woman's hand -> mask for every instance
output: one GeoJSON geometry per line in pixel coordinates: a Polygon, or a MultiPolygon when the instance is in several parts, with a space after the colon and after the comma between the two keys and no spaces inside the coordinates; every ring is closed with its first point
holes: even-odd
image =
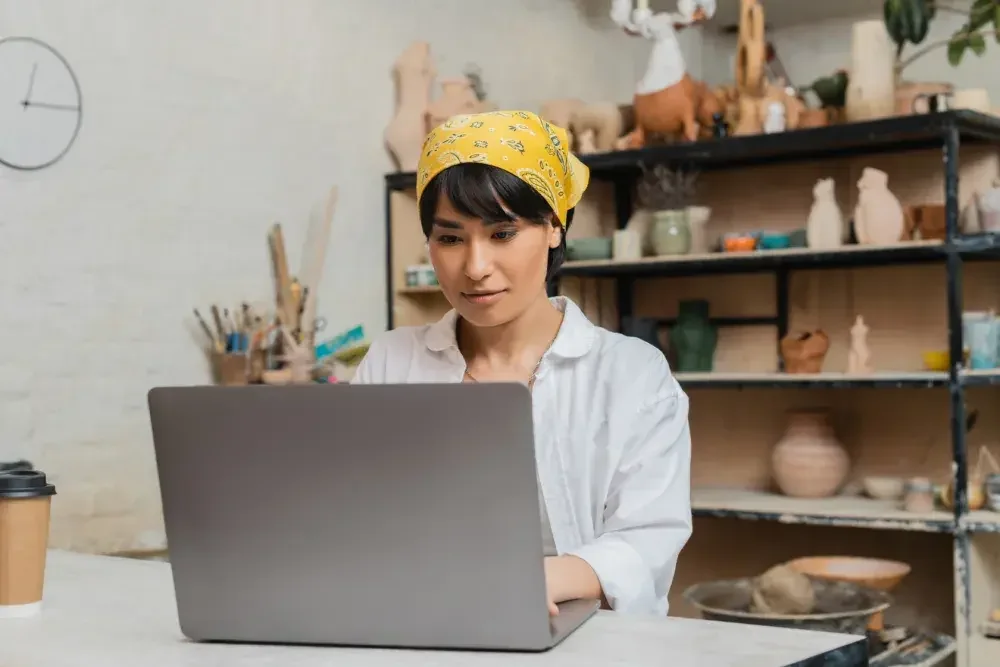
{"type": "Polygon", "coordinates": [[[603,599],[603,592],[596,574],[587,562],[579,557],[568,556],[545,557],[544,564],[548,605],[550,615],[555,617],[559,613],[556,604],[565,601],[579,599],[603,599]]]}

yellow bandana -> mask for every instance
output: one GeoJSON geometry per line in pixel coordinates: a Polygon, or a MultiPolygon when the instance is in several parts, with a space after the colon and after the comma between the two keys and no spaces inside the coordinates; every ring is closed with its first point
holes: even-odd
{"type": "Polygon", "coordinates": [[[560,222],[565,226],[567,211],[578,204],[589,182],[589,169],[570,152],[567,130],[551,124],[531,112],[519,111],[494,111],[477,114],[455,116],[430,132],[425,140],[417,170],[417,196],[418,202],[425,187],[435,176],[449,167],[462,163],[482,163],[502,169],[518,177],[539,193],[549,204],[560,222]]]}

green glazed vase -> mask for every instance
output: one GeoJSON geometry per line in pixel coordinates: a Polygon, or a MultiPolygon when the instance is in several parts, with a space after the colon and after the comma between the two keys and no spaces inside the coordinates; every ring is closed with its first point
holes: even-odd
{"type": "Polygon", "coordinates": [[[717,342],[717,327],[709,322],[709,303],[705,300],[686,300],[680,302],[677,322],[670,328],[670,344],[675,354],[676,360],[675,372],[712,372],[714,356],[717,342]]]}

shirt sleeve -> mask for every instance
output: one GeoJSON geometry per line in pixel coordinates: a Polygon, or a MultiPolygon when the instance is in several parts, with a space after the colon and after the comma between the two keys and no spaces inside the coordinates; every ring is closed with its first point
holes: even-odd
{"type": "Polygon", "coordinates": [[[656,368],[659,379],[645,385],[652,390],[634,414],[618,465],[613,474],[606,504],[603,530],[596,539],[571,553],[586,561],[595,571],[609,605],[618,612],[666,614],[668,609],[667,595],[673,580],[679,553],[691,536],[690,477],[691,442],[688,421],[688,398],[671,374],[664,359],[656,368]]]}

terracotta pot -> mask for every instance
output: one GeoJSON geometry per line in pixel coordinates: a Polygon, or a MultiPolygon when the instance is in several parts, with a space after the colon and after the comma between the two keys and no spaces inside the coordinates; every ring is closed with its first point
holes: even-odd
{"type": "Polygon", "coordinates": [[[772,454],[772,473],[778,488],[787,496],[802,498],[820,498],[834,496],[846,479],[850,466],[848,454],[833,432],[828,420],[828,411],[823,409],[789,411],[785,433],[774,447],[772,454]]]}

